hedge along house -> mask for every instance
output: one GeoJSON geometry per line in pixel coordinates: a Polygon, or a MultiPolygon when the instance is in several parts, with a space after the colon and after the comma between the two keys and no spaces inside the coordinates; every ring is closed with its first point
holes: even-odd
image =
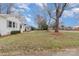
{"type": "Polygon", "coordinates": [[[23,21],[24,18],[20,16],[17,16],[9,14],[0,14],[0,35],[2,36],[11,34],[12,31],[20,31],[21,33],[25,31],[25,26],[22,21],[23,21]]]}

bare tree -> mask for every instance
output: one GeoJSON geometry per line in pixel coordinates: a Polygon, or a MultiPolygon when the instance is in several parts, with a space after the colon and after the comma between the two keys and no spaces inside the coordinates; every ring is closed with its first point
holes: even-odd
{"type": "Polygon", "coordinates": [[[47,30],[48,28],[47,22],[46,21],[43,16],[37,15],[36,17],[36,21],[38,25],[38,28],[41,30],[47,30]]]}
{"type": "Polygon", "coordinates": [[[38,25],[38,28],[41,29],[41,23],[43,19],[40,15],[37,15],[36,17],[36,21],[38,25]]]}
{"type": "Polygon", "coordinates": [[[10,14],[11,13],[11,9],[14,5],[14,3],[8,3],[7,10],[7,14],[10,14]]]}
{"type": "Polygon", "coordinates": [[[48,25],[48,31],[50,28],[50,24],[52,17],[52,12],[53,10],[48,8],[48,4],[42,3],[44,9],[48,15],[49,16],[48,25]]]}
{"type": "Polygon", "coordinates": [[[2,13],[1,8],[2,10],[2,3],[0,3],[0,15],[2,13]]]}
{"type": "Polygon", "coordinates": [[[62,15],[67,5],[67,3],[55,3],[54,6],[55,4],[56,11],[55,24],[55,32],[59,32],[59,19],[62,15]]]}
{"type": "MultiPolygon", "coordinates": [[[[44,12],[45,10],[48,14],[50,19],[49,19],[48,24],[49,26],[48,27],[49,29],[51,19],[54,19],[55,21],[55,32],[59,32],[59,19],[62,15],[67,5],[67,3],[53,3],[55,4],[51,4],[55,6],[55,7],[56,8],[52,9],[47,8],[49,7],[48,4],[42,4],[43,9],[44,7],[44,12]],[[55,11],[53,14],[54,14],[56,15],[52,16],[52,10],[53,11],[55,11]]],[[[53,7],[52,6],[52,8],[53,8],[53,7]]]]}

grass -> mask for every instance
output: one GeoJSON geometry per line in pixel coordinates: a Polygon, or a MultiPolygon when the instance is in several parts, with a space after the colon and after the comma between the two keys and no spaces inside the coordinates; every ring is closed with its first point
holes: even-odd
{"type": "Polygon", "coordinates": [[[0,37],[0,55],[12,55],[19,54],[19,51],[20,53],[21,51],[20,55],[21,53],[25,53],[26,50],[28,52],[33,51],[40,51],[52,49],[53,50],[61,49],[66,48],[79,47],[79,32],[63,32],[63,34],[58,36],[54,35],[53,36],[50,32],[44,31],[30,31],[32,32],[27,32],[20,34],[12,35],[4,37],[0,37]],[[15,52],[15,54],[11,54],[14,53],[15,52]]]}

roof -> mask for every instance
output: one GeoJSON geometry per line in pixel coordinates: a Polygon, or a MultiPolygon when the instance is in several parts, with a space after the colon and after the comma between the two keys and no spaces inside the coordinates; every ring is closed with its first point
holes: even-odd
{"type": "Polygon", "coordinates": [[[11,14],[0,14],[0,17],[14,17],[18,18],[22,16],[20,16],[11,14]]]}
{"type": "MultiPolygon", "coordinates": [[[[22,23],[24,23],[24,17],[19,15],[9,14],[0,14],[0,17],[4,18],[11,17],[19,18],[17,19],[22,23]]],[[[6,20],[7,19],[5,19],[5,20],[6,20]]]]}

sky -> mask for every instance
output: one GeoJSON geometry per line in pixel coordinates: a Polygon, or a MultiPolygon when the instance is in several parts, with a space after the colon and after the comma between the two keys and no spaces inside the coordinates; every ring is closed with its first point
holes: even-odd
{"type": "MultiPolygon", "coordinates": [[[[36,15],[39,15],[37,14],[44,16],[46,19],[47,21],[49,18],[49,17],[46,12],[41,3],[18,3],[20,4],[15,4],[15,5],[12,9],[11,11],[14,11],[16,13],[20,13],[20,15],[24,16],[27,24],[32,26],[36,27],[37,25],[35,21],[36,19],[36,15]]],[[[77,3],[72,3],[74,4],[69,4],[69,5],[64,11],[60,19],[61,19],[60,22],[64,22],[62,23],[66,26],[79,26],[79,4],[77,3]]],[[[53,4],[49,3],[49,4],[44,4],[47,6],[48,5],[48,7],[51,11],[52,9],[52,15],[54,15],[54,13],[53,13],[55,8],[53,4]]],[[[5,7],[6,7],[8,6],[3,6],[3,8],[5,8],[3,11],[5,12],[6,9],[5,7]]]]}

